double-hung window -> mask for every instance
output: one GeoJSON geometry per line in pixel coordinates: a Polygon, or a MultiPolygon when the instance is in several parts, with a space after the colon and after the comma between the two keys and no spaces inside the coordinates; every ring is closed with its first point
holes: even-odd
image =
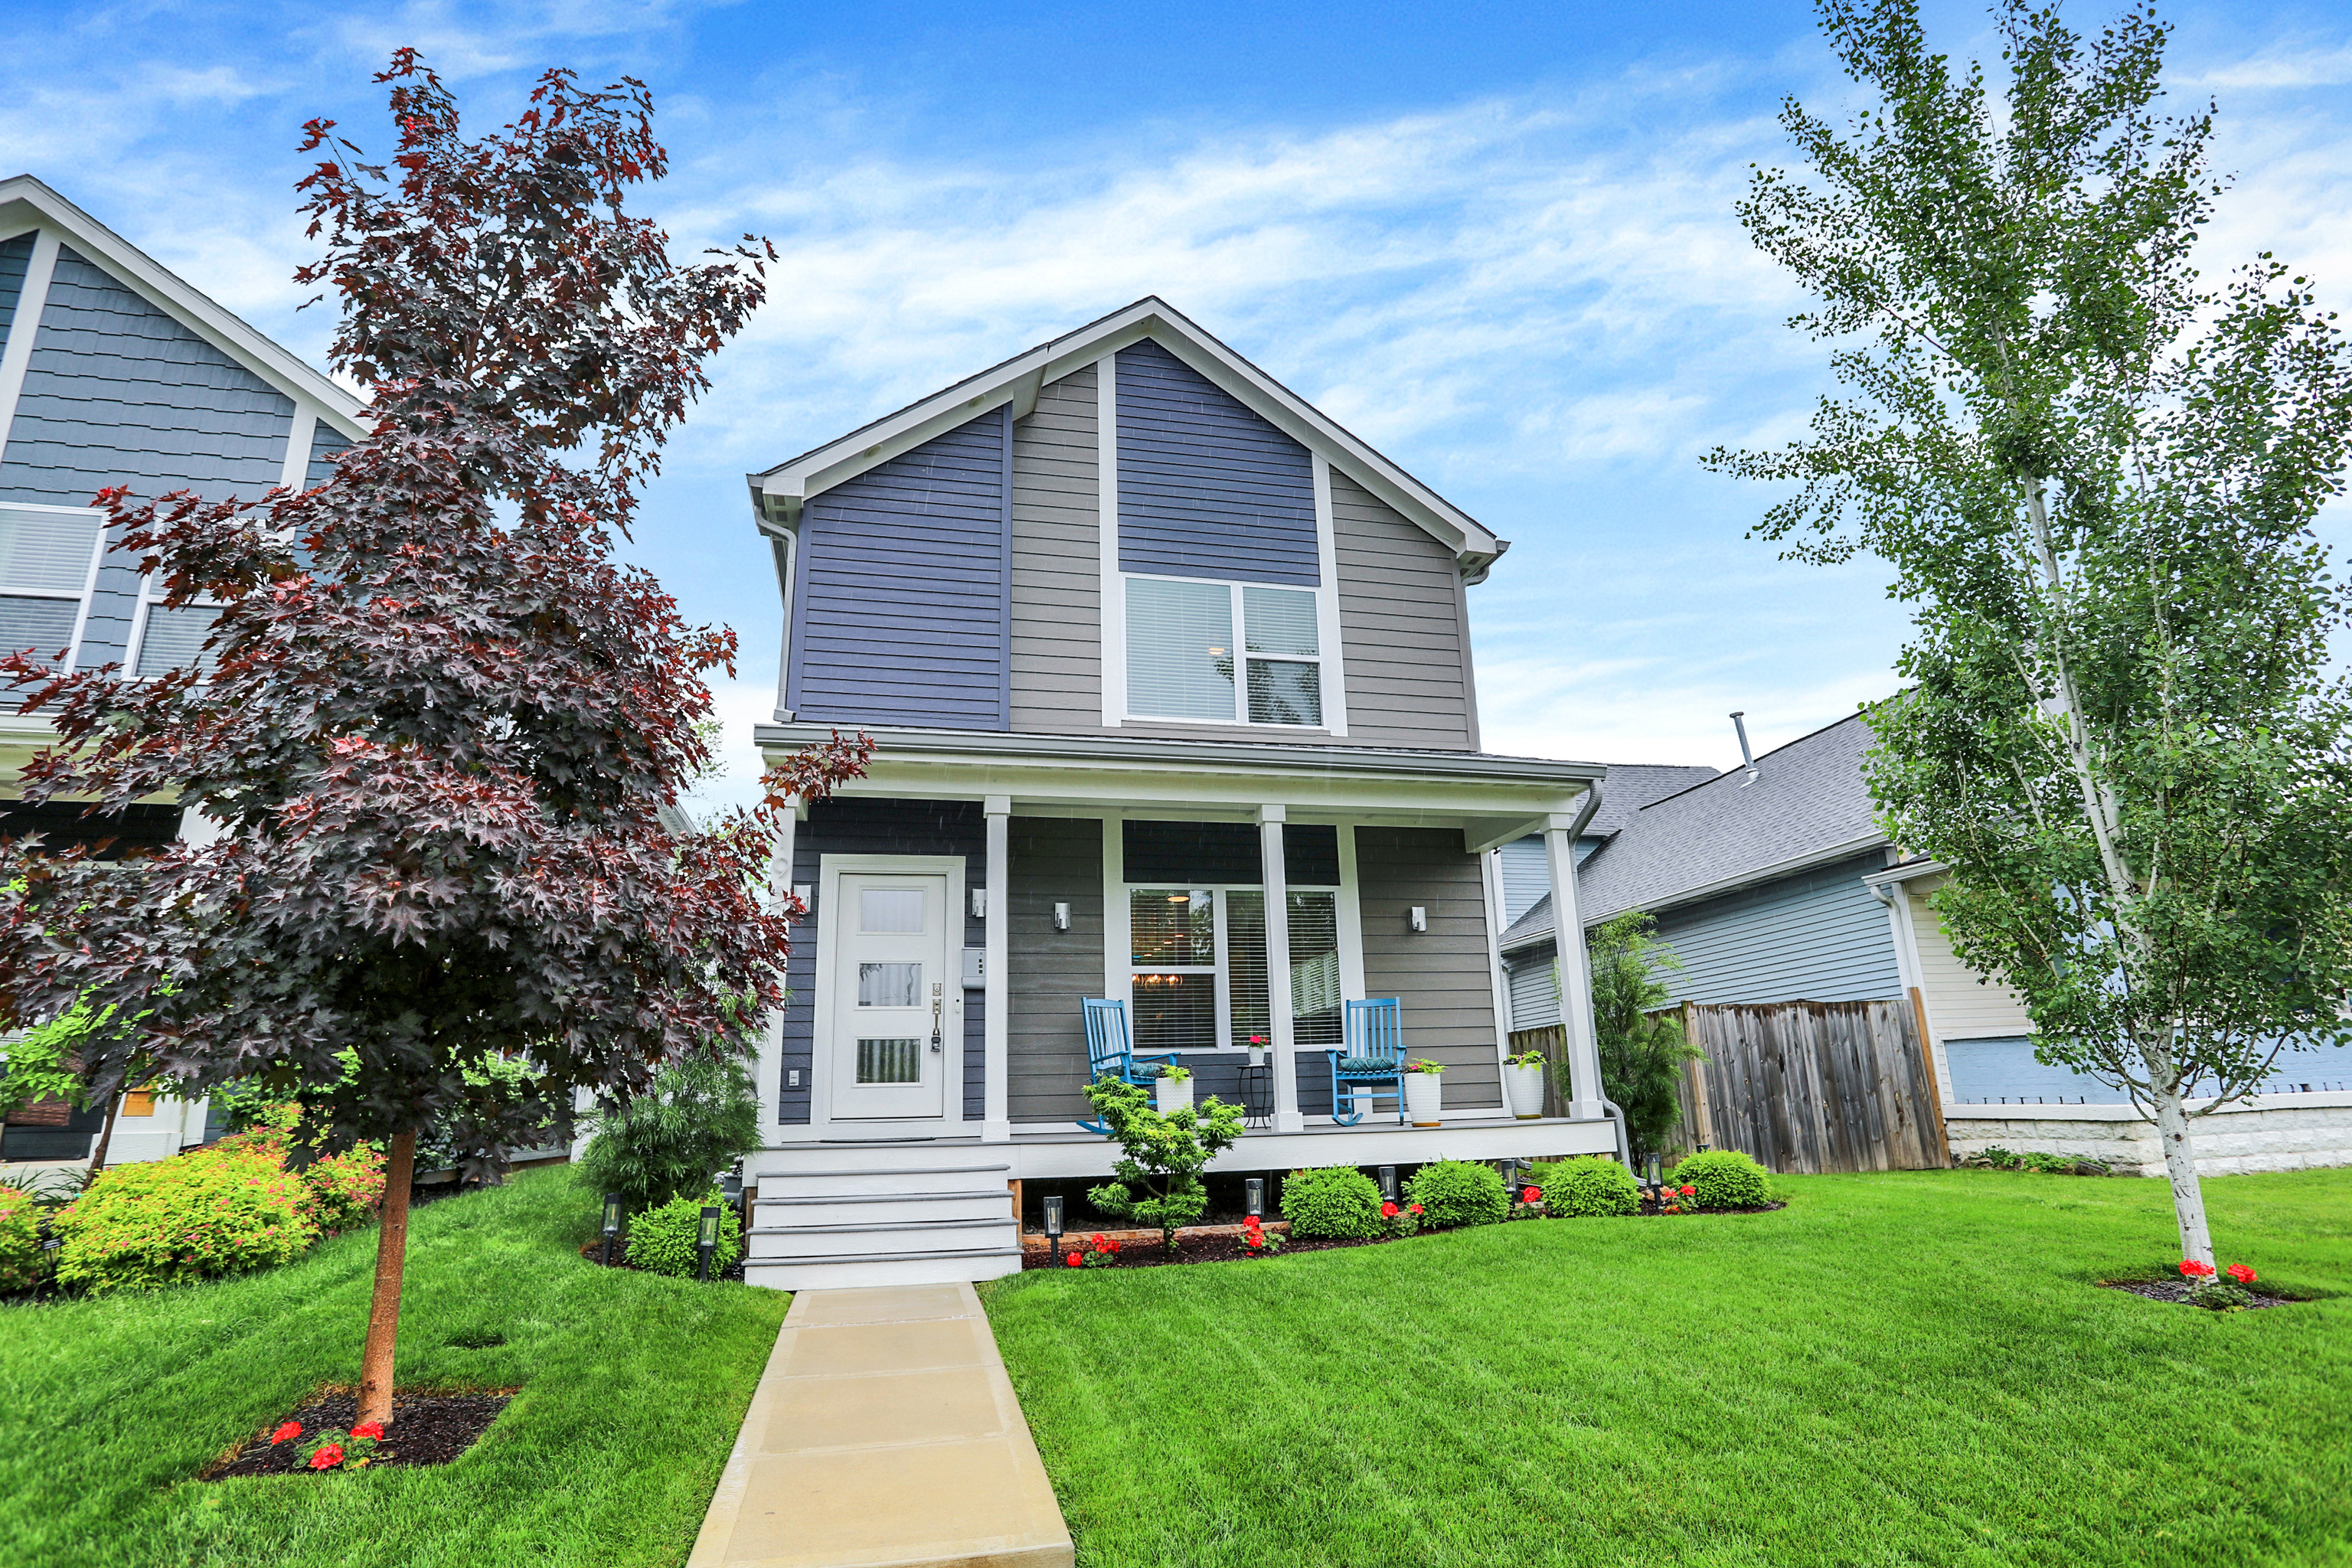
{"type": "Polygon", "coordinates": [[[1163,577],[1127,577],[1128,710],[1135,717],[1304,727],[1323,726],[1322,665],[1318,600],[1315,590],[1163,577]]]}
{"type": "Polygon", "coordinates": [[[102,529],[96,515],[8,510],[0,511],[0,654],[31,650],[37,658],[51,658],[61,668],[69,667],[101,543],[102,529]]]}
{"type": "MultiPolygon", "coordinates": [[[[1181,888],[1137,886],[1129,888],[1135,1047],[1141,1053],[1247,1047],[1254,1039],[1271,1043],[1268,950],[1264,889],[1256,887],[1181,888]]],[[[1341,991],[1337,889],[1292,889],[1286,894],[1294,1042],[1302,1048],[1337,1044],[1340,1037],[1341,991]]]]}

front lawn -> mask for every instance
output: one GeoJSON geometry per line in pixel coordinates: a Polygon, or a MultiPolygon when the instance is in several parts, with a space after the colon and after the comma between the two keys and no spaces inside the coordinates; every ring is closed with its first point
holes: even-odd
{"type": "Polygon", "coordinates": [[[2219,1179],[2206,1184],[2224,1262],[2250,1262],[2267,1284],[2334,1298],[2221,1317],[2090,1285],[2165,1264],[2175,1246],[2164,1184],[1962,1171],[1784,1179],[1791,1207],[1765,1215],[1520,1223],[1266,1261],[1133,1271],[1034,1272],[984,1288],[1003,1352],[1087,1564],[1835,1564],[2350,1563],[2352,1521],[2352,1170],[2219,1179]]]}
{"type": "Polygon", "coordinates": [[[485,1564],[674,1564],[686,1558],[788,1304],[782,1293],[594,1268],[575,1255],[596,1224],[595,1201],[559,1168],[523,1173],[507,1187],[425,1205],[414,1215],[398,1357],[400,1386],[521,1387],[479,1444],[447,1467],[196,1483],[193,1475],[323,1384],[356,1382],[376,1239],[373,1227],[332,1240],[288,1267],[214,1284],[0,1310],[0,1562],[16,1568],[169,1564],[479,1568],[485,1564]],[[471,1349],[456,1342],[500,1337],[504,1344],[471,1349]]]}

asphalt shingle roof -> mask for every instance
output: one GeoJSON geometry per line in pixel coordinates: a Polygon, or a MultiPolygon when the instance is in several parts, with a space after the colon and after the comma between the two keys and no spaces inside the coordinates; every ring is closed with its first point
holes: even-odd
{"type": "MultiPolygon", "coordinates": [[[[1656,908],[1695,889],[1728,882],[1817,853],[1879,836],[1860,763],[1874,739],[1861,716],[1855,714],[1757,758],[1757,777],[1747,784],[1737,769],[1628,810],[1616,833],[1588,858],[1579,874],[1580,911],[1588,925],[1633,908],[1656,908]]],[[[1549,895],[1507,929],[1500,944],[1507,950],[1552,934],[1549,895]]],[[[1606,815],[1622,770],[1612,768],[1596,823],[1606,815]]]]}

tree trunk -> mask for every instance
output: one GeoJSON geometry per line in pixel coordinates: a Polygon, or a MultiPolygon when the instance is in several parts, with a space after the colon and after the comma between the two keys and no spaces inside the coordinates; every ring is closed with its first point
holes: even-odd
{"type": "Polygon", "coordinates": [[[2215,1259],[2195,1163],[2184,1101],[2177,1083],[2167,1079],[2151,1086],[2157,1130],[2173,1196],[2182,1258],[2211,1265],[2215,1259]]]}
{"type": "Polygon", "coordinates": [[[123,1099],[121,1094],[110,1100],[100,1134],[93,1149],[89,1170],[93,1177],[103,1171],[116,1121],[123,1099]]]}
{"type": "Polygon", "coordinates": [[[401,1132],[392,1139],[386,1184],[381,1208],[381,1223],[373,1300],[363,1351],[356,1424],[376,1421],[391,1426],[395,1342],[404,1272],[407,1223],[416,1135],[414,1130],[401,1132]]]}

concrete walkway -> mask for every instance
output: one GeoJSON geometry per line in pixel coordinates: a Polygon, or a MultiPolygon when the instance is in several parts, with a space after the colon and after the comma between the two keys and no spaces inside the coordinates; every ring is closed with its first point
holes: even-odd
{"type": "Polygon", "coordinates": [[[690,1568],[1070,1568],[1074,1548],[977,1297],[968,1283],[802,1292],[793,1300],[690,1558],[690,1568]]]}

